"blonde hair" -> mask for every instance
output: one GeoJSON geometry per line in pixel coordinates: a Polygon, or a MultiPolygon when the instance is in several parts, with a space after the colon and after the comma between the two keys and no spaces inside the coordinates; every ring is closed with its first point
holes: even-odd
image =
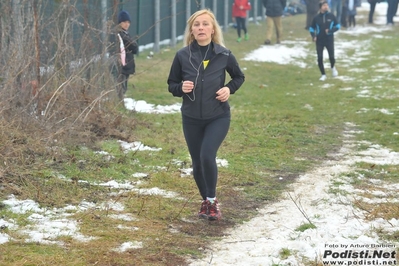
{"type": "Polygon", "coordinates": [[[203,9],[198,11],[191,15],[189,19],[187,20],[187,24],[184,35],[184,46],[187,46],[191,44],[195,39],[192,33],[192,27],[194,22],[196,18],[202,15],[206,14],[210,16],[213,27],[214,33],[213,32],[211,41],[220,45],[224,47],[224,41],[222,31],[220,26],[217,21],[215,16],[211,10],[207,9],[203,9]]]}

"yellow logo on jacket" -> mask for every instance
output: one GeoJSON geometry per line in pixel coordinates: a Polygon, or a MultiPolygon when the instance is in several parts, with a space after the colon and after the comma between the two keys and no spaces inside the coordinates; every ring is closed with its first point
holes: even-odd
{"type": "Polygon", "coordinates": [[[209,60],[205,60],[204,59],[203,64],[205,70],[209,62],[209,60]]]}

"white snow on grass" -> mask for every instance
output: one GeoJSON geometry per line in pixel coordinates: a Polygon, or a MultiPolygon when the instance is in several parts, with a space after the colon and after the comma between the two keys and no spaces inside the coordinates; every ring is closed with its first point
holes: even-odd
{"type": "MultiPolygon", "coordinates": [[[[61,236],[68,236],[76,240],[84,242],[95,239],[92,237],[83,236],[79,231],[78,222],[67,218],[70,214],[69,212],[70,208],[62,209],[55,209],[57,208],[49,209],[41,208],[38,203],[31,200],[18,200],[14,195],[8,196],[8,199],[3,201],[3,203],[12,212],[20,214],[30,214],[27,219],[31,223],[17,231],[21,234],[27,236],[26,242],[35,242],[45,244],[56,244],[63,245],[62,241],[58,241],[57,238],[61,236]]],[[[8,225],[12,221],[8,221],[8,224],[3,224],[1,220],[1,226],[7,226],[8,229],[16,230],[18,227],[14,221],[13,226],[8,225]]],[[[5,238],[3,233],[2,241],[4,242],[5,238]]]]}
{"type": "MultiPolygon", "coordinates": [[[[114,212],[109,214],[110,218],[121,221],[135,221],[138,219],[129,213],[124,213],[125,207],[122,203],[111,200],[104,202],[97,203],[89,202],[84,200],[76,206],[68,205],[63,208],[50,208],[52,209],[41,208],[39,204],[32,200],[18,200],[14,195],[10,195],[3,203],[9,211],[18,214],[28,214],[27,220],[30,224],[20,227],[16,221],[11,219],[0,219],[0,230],[9,229],[7,230],[17,231],[26,242],[32,242],[44,244],[52,244],[63,245],[65,244],[57,239],[60,237],[70,237],[77,241],[86,242],[96,238],[82,235],[79,231],[79,222],[70,218],[73,214],[92,210],[109,211],[114,212]]],[[[105,186],[112,190],[119,190],[119,193],[110,192],[110,195],[117,196],[122,193],[129,193],[133,192],[138,194],[156,196],[180,200],[184,200],[179,194],[173,191],[167,191],[156,187],[150,188],[139,188],[136,186],[144,183],[141,181],[119,183],[113,179],[107,182],[97,184],[84,181],[91,185],[105,186]]],[[[8,234],[0,232],[0,245],[12,240],[8,234]]],[[[65,178],[66,183],[71,180],[65,178]]]]}
{"type": "Polygon", "coordinates": [[[132,249],[139,249],[143,247],[143,243],[141,242],[135,241],[133,242],[125,242],[123,243],[118,247],[113,250],[120,253],[122,253],[132,249]]]}
{"type": "Polygon", "coordinates": [[[115,220],[128,221],[137,221],[138,219],[131,214],[129,213],[123,213],[119,214],[112,214],[108,217],[115,219],[115,220]]]}
{"type": "Polygon", "coordinates": [[[142,113],[166,114],[171,113],[175,113],[180,112],[181,104],[177,103],[176,104],[163,106],[164,105],[158,105],[150,104],[143,100],[139,100],[137,101],[133,99],[129,98],[124,98],[124,102],[126,109],[142,113]]]}
{"type": "Polygon", "coordinates": [[[284,44],[276,45],[265,45],[249,53],[243,60],[249,61],[270,62],[281,64],[297,65],[304,68],[307,66],[301,59],[307,57],[308,51],[306,48],[307,43],[302,41],[294,42],[285,41],[284,44]]]}
{"type": "MultiPolygon", "coordinates": [[[[191,176],[193,172],[193,170],[191,167],[185,168],[183,168],[183,167],[179,169],[181,174],[180,176],[183,177],[191,176]]],[[[216,163],[218,167],[223,167],[227,168],[228,166],[228,161],[225,159],[216,158],[216,163]]],[[[172,160],[174,164],[183,166],[183,162],[179,160],[172,160]]],[[[189,158],[188,160],[190,161],[191,159],[189,158]]]]}
{"type": "Polygon", "coordinates": [[[128,182],[120,183],[114,180],[110,180],[110,181],[103,183],[98,184],[99,186],[103,186],[118,189],[130,190],[133,189],[135,187],[132,183],[128,182]]]}
{"type": "Polygon", "coordinates": [[[161,148],[155,148],[147,146],[146,146],[139,141],[135,141],[131,143],[119,140],[118,141],[125,152],[134,151],[159,151],[163,149],[161,148]]]}
{"type": "Polygon", "coordinates": [[[371,144],[367,150],[359,152],[357,156],[354,157],[355,160],[360,162],[364,162],[372,164],[385,165],[399,165],[399,153],[397,152],[392,151],[381,146],[377,144],[371,144]]]}
{"type": "MultiPolygon", "coordinates": [[[[372,110],[380,112],[387,115],[392,115],[395,114],[387,109],[383,108],[379,109],[381,108],[375,108],[372,110]]],[[[356,112],[359,113],[365,113],[371,110],[367,108],[362,108],[358,111],[356,112]]]]}

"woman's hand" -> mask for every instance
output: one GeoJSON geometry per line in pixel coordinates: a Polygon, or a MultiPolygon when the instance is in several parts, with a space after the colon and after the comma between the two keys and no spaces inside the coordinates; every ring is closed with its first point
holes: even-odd
{"type": "Polygon", "coordinates": [[[184,93],[188,93],[192,92],[192,91],[194,88],[194,82],[190,81],[183,81],[182,86],[182,90],[184,93]]]}
{"type": "Polygon", "coordinates": [[[227,87],[223,87],[216,92],[217,96],[216,99],[222,102],[226,102],[229,98],[230,94],[230,89],[227,87]]]}

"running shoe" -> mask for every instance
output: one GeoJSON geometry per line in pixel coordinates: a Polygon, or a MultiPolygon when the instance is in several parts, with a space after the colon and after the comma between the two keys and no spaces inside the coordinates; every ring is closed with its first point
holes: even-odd
{"type": "Polygon", "coordinates": [[[207,200],[203,200],[201,204],[201,207],[198,213],[198,217],[201,219],[206,219],[208,218],[210,202],[207,200]]]}
{"type": "Polygon", "coordinates": [[[215,201],[211,204],[209,204],[208,215],[208,220],[214,221],[216,220],[220,220],[222,216],[221,212],[219,208],[218,202],[215,198],[215,201]]]}

